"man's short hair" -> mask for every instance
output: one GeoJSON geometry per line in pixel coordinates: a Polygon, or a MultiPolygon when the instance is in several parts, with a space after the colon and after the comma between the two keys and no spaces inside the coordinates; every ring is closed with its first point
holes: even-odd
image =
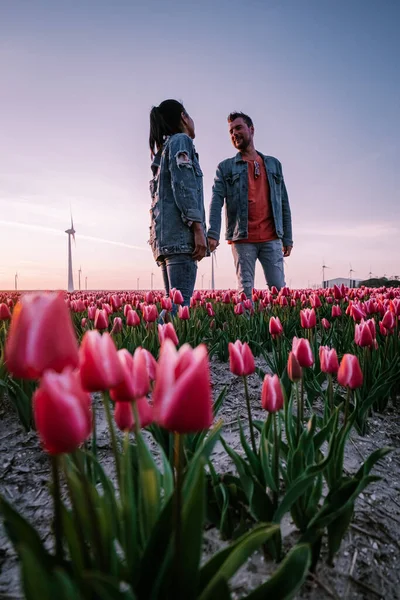
{"type": "Polygon", "coordinates": [[[252,120],[249,116],[242,112],[231,112],[228,116],[227,120],[228,122],[229,123],[233,121],[238,118],[242,118],[248,127],[250,127],[254,126],[252,120]]]}

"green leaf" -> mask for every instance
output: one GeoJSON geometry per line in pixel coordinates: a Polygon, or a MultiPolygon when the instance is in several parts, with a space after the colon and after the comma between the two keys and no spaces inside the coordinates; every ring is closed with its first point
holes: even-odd
{"type": "Polygon", "coordinates": [[[159,450],[161,454],[163,463],[162,486],[164,490],[164,495],[162,500],[163,506],[165,505],[173,493],[174,487],[174,479],[172,469],[167,457],[162,447],[159,445],[159,450]]]}
{"type": "Polygon", "coordinates": [[[104,574],[92,571],[85,574],[84,579],[85,584],[95,593],[95,597],[99,600],[135,600],[136,597],[131,590],[121,591],[120,586],[120,581],[104,574]]]}
{"type": "Polygon", "coordinates": [[[332,561],[334,555],[339,551],[342,540],[350,524],[353,515],[354,509],[354,504],[350,504],[342,514],[336,519],[331,522],[328,527],[328,545],[329,553],[328,562],[332,561]]]}
{"type": "Polygon", "coordinates": [[[0,495],[0,510],[4,519],[4,526],[18,554],[20,544],[23,544],[43,567],[45,569],[49,569],[53,563],[53,559],[47,552],[36,530],[0,495]]]}
{"type": "Polygon", "coordinates": [[[261,465],[259,457],[255,454],[248,444],[245,436],[240,418],[238,418],[240,437],[241,444],[244,451],[247,457],[249,465],[253,475],[257,479],[261,482],[263,482],[261,465]]]}
{"type": "Polygon", "coordinates": [[[219,438],[223,423],[220,419],[214,426],[212,430],[211,430],[201,446],[197,449],[191,461],[186,474],[183,488],[184,490],[184,496],[192,484],[192,481],[194,477],[197,466],[197,462],[201,459],[207,462],[213,450],[215,445],[219,438]]]}
{"type": "Polygon", "coordinates": [[[52,582],[52,598],[57,598],[57,600],[83,600],[83,597],[80,592],[78,588],[75,584],[63,570],[57,568],[53,571],[52,582]]]}
{"type": "Polygon", "coordinates": [[[251,531],[245,534],[235,542],[215,555],[205,564],[201,570],[200,579],[200,594],[197,600],[211,600],[216,597],[215,593],[215,589],[218,583],[222,580],[228,581],[252,554],[263,544],[280,532],[279,526],[275,526],[264,524],[260,524],[251,531]]]}
{"type": "Polygon", "coordinates": [[[51,585],[51,580],[52,576],[51,572],[29,546],[22,542],[19,546],[18,551],[21,562],[22,581],[23,585],[24,593],[26,600],[36,600],[39,598],[42,600],[53,600],[51,585]]]}
{"type": "Polygon", "coordinates": [[[290,600],[300,588],[307,576],[311,563],[311,553],[309,545],[304,544],[300,544],[291,549],[287,557],[283,560],[278,569],[270,579],[244,598],[244,600],[290,600]]]}
{"type": "Polygon", "coordinates": [[[145,541],[149,537],[160,512],[161,506],[160,481],[160,474],[153,457],[143,439],[142,435],[139,433],[136,437],[139,467],[139,487],[140,509],[140,520],[145,541]]]}

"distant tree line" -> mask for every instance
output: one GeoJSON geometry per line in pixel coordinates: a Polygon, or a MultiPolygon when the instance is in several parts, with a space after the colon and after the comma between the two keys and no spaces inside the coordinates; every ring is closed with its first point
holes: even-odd
{"type": "Polygon", "coordinates": [[[394,279],[389,279],[385,277],[377,278],[373,278],[362,281],[359,283],[359,287],[364,285],[364,286],[373,288],[377,288],[385,286],[386,287],[400,287],[400,280],[397,275],[394,279]]]}

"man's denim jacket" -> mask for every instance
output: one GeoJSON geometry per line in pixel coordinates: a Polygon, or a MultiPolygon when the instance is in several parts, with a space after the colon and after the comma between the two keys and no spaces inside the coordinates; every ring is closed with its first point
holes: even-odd
{"type": "MultiPolygon", "coordinates": [[[[248,237],[248,163],[242,159],[239,152],[235,157],[224,160],[218,166],[212,192],[212,198],[210,206],[210,225],[207,236],[219,241],[221,225],[221,211],[225,200],[226,220],[226,229],[225,238],[234,242],[248,237]]],[[[287,191],[283,177],[282,165],[276,158],[258,153],[264,161],[270,189],[270,197],[276,232],[284,246],[293,246],[291,215],[287,191]]]]}
{"type": "Polygon", "coordinates": [[[187,134],[179,133],[167,138],[162,148],[154,157],[152,165],[153,178],[150,182],[150,189],[152,201],[150,211],[151,219],[149,244],[151,245],[155,260],[168,255],[182,253],[192,253],[194,249],[194,236],[191,226],[193,222],[201,222],[206,231],[205,214],[203,192],[203,176],[192,140],[187,134]]]}

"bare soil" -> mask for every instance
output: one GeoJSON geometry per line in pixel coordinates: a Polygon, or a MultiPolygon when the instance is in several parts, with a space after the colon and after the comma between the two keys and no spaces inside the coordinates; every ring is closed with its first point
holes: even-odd
{"type": "MultiPolygon", "coordinates": [[[[345,537],[333,568],[325,564],[325,551],[316,571],[304,585],[297,598],[304,600],[322,600],[333,598],[358,600],[367,599],[400,600],[400,412],[398,404],[388,406],[385,415],[376,414],[369,420],[369,432],[362,438],[354,431],[346,448],[345,471],[353,474],[371,452],[384,446],[395,447],[394,451],[379,462],[373,472],[382,478],[366,489],[357,502],[353,521],[345,537]]],[[[48,489],[49,477],[48,459],[41,449],[35,432],[25,433],[8,399],[2,399],[0,403],[0,493],[33,523],[48,546],[53,545],[50,527],[52,504],[48,489]]],[[[212,375],[215,399],[224,386],[228,385],[228,393],[220,413],[225,423],[223,435],[232,447],[241,452],[237,419],[238,414],[246,421],[246,413],[242,381],[231,375],[227,364],[212,359],[212,375]]],[[[19,564],[13,548],[0,523],[0,600],[15,600],[23,597],[19,581],[19,564]]],[[[232,580],[233,596],[239,599],[267,579],[278,566],[265,560],[261,552],[256,552],[232,580]]],[[[107,429],[100,410],[98,413],[98,453],[107,472],[112,473],[112,460],[107,429]]],[[[248,378],[254,418],[264,420],[265,414],[260,405],[261,382],[257,374],[248,378]]],[[[205,531],[204,550],[205,557],[225,545],[215,527],[205,531]]],[[[214,450],[213,461],[218,472],[234,471],[233,465],[220,444],[214,450]]],[[[284,546],[288,549],[295,544],[298,535],[293,524],[288,517],[282,524],[284,546]]],[[[264,361],[257,359],[257,364],[265,369],[264,361]]]]}

